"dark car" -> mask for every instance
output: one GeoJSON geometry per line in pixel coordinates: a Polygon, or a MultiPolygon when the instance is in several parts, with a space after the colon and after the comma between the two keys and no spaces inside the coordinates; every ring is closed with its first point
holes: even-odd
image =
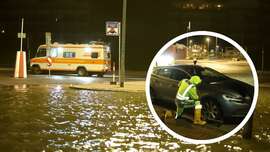
{"type": "Polygon", "coordinates": [[[233,79],[208,67],[204,67],[196,65],[177,65],[173,66],[163,66],[154,68],[151,77],[150,88],[150,92],[152,101],[158,100],[170,102],[174,104],[174,102],[178,88],[178,84],[180,80],[185,79],[189,79],[191,76],[196,75],[200,76],[203,82],[197,87],[200,98],[201,103],[203,106],[203,111],[205,119],[210,120],[224,120],[224,118],[229,118],[236,117],[241,118],[245,117],[250,108],[252,101],[253,97],[253,93],[254,87],[241,81],[233,79]]]}

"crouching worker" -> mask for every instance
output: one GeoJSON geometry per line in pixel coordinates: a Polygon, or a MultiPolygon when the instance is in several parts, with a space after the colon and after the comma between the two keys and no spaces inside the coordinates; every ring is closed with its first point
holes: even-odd
{"type": "Polygon", "coordinates": [[[193,123],[196,124],[201,125],[205,125],[206,123],[206,121],[202,121],[201,118],[201,112],[202,106],[200,103],[199,98],[197,92],[196,86],[201,83],[201,80],[199,76],[193,76],[189,79],[191,80],[185,79],[181,80],[178,85],[179,87],[178,91],[176,96],[175,103],[177,107],[175,119],[178,119],[182,114],[184,110],[184,106],[187,105],[195,105],[194,116],[194,118],[193,123]]]}

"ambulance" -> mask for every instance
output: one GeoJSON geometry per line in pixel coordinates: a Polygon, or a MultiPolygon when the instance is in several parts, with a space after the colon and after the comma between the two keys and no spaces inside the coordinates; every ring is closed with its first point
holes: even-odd
{"type": "Polygon", "coordinates": [[[45,71],[59,71],[76,73],[80,76],[85,76],[92,75],[96,74],[97,76],[101,77],[107,72],[111,71],[111,51],[109,46],[104,43],[98,42],[92,42],[88,44],[61,44],[57,43],[40,45],[38,49],[35,57],[30,60],[31,70],[33,74],[39,74],[45,71]]]}

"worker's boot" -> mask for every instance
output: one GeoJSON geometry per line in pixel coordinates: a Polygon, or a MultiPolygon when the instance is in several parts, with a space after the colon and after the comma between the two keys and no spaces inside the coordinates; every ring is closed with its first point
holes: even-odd
{"type": "Polygon", "coordinates": [[[181,117],[184,110],[184,108],[180,105],[178,105],[177,108],[176,112],[175,119],[179,119],[181,117]]]}
{"type": "Polygon", "coordinates": [[[202,107],[200,104],[195,106],[194,115],[194,119],[193,123],[196,124],[201,125],[205,125],[206,123],[206,121],[201,120],[201,111],[202,107]]]}

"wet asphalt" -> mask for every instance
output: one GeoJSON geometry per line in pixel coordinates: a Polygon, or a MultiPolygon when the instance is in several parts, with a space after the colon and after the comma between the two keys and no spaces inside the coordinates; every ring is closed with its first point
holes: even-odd
{"type": "Polygon", "coordinates": [[[269,88],[260,88],[260,95],[254,118],[253,138],[249,141],[242,138],[241,131],[228,139],[219,143],[207,145],[192,145],[182,142],[165,132],[154,119],[148,108],[146,98],[144,93],[132,93],[110,92],[82,90],[74,90],[67,87],[71,84],[81,84],[102,81],[109,81],[110,76],[104,78],[88,77],[84,78],[71,75],[57,75],[50,78],[45,75],[30,76],[25,80],[20,80],[12,78],[12,74],[0,72],[0,147],[1,151],[86,151],[110,151],[114,150],[131,151],[202,151],[268,151],[270,147],[270,130],[269,117],[270,105],[269,88]]]}

